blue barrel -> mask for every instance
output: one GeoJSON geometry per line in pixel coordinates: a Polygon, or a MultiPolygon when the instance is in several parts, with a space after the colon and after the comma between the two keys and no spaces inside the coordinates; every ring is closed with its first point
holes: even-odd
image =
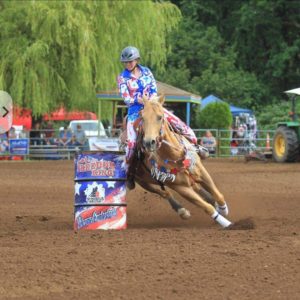
{"type": "Polygon", "coordinates": [[[125,156],[124,152],[109,151],[107,152],[82,152],[77,154],[74,159],[75,169],[75,195],[74,230],[87,229],[125,229],[127,226],[126,205],[126,179],[125,156]]]}

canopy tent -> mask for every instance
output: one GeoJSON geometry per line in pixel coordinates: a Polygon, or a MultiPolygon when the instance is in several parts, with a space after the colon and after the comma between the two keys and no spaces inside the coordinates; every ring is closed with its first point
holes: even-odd
{"type": "MultiPolygon", "coordinates": [[[[202,98],[201,105],[201,109],[202,109],[207,105],[211,103],[222,102],[226,102],[213,95],[210,95],[203,99],[202,98]]],[[[230,107],[231,114],[234,116],[236,116],[242,113],[247,113],[251,115],[253,115],[253,111],[249,109],[246,109],[238,107],[231,105],[229,105],[230,107]]]]}
{"type": "Polygon", "coordinates": [[[68,112],[62,107],[57,110],[49,114],[45,114],[43,117],[43,120],[48,121],[52,120],[53,121],[62,121],[69,120],[67,121],[76,120],[97,120],[97,116],[95,113],[89,112],[84,112],[74,111],[68,112]]]}
{"type": "MultiPolygon", "coordinates": [[[[191,108],[191,103],[201,104],[201,96],[193,94],[184,90],[175,87],[162,82],[156,81],[157,85],[158,93],[165,95],[166,102],[175,103],[186,103],[186,123],[190,126],[191,108]]],[[[116,103],[123,103],[123,100],[117,88],[110,91],[102,91],[97,93],[96,97],[100,100],[98,106],[98,115],[101,116],[101,101],[108,100],[113,102],[113,115],[116,116],[116,103]]],[[[116,120],[113,120],[114,125],[116,120]]]]}
{"type": "Polygon", "coordinates": [[[18,126],[22,126],[25,128],[23,129],[30,130],[32,127],[32,121],[31,110],[29,109],[22,108],[18,107],[14,107],[13,110],[13,121],[12,125],[18,126]]]}

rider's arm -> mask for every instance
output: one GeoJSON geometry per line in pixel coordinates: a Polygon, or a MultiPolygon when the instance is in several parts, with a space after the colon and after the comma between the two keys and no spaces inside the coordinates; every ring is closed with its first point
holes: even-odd
{"type": "Polygon", "coordinates": [[[126,105],[129,106],[133,105],[137,101],[136,97],[131,97],[130,92],[127,85],[127,79],[120,75],[118,78],[118,85],[120,94],[122,98],[123,98],[126,105]]]}
{"type": "Polygon", "coordinates": [[[151,71],[148,68],[149,73],[150,83],[148,88],[149,98],[152,98],[153,96],[157,96],[157,86],[156,81],[151,71]]]}

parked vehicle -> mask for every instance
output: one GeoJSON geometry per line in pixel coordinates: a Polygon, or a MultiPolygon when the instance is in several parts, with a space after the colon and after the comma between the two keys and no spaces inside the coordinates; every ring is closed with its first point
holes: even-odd
{"type": "Polygon", "coordinates": [[[86,137],[99,137],[97,136],[103,137],[107,137],[104,127],[101,121],[95,120],[75,120],[70,122],[69,127],[74,133],[76,129],[78,124],[81,125],[82,130],[84,130],[86,137]]]}
{"type": "Polygon", "coordinates": [[[284,93],[290,94],[292,99],[292,111],[291,115],[292,117],[292,121],[281,122],[277,124],[277,128],[273,140],[273,157],[275,161],[280,162],[295,162],[299,158],[300,150],[300,123],[297,115],[295,110],[296,104],[295,106],[296,97],[300,95],[300,88],[290,90],[284,93]]]}

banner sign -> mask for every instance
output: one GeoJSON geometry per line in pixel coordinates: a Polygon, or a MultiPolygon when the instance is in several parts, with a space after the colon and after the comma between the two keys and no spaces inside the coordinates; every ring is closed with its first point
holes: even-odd
{"type": "Polygon", "coordinates": [[[29,139],[10,139],[9,142],[9,151],[11,155],[28,155],[29,151],[29,139]]]}

